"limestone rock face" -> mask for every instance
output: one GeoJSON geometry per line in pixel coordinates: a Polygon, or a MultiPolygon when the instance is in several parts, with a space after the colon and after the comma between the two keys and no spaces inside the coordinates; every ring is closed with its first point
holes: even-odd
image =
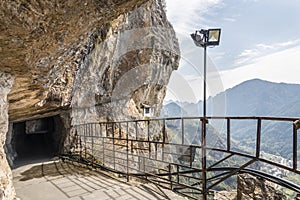
{"type": "Polygon", "coordinates": [[[248,200],[256,199],[259,200],[271,200],[278,199],[283,200],[288,198],[280,191],[276,189],[275,190],[275,185],[267,181],[263,180],[260,179],[248,174],[242,174],[238,176],[238,184],[237,199],[248,200]]]}
{"type": "MultiPolygon", "coordinates": [[[[154,98],[162,99],[164,95],[165,85],[168,81],[171,71],[177,68],[179,51],[177,41],[172,27],[167,20],[164,10],[164,2],[160,0],[131,0],[127,1],[119,0],[108,1],[96,0],[73,1],[69,0],[52,2],[36,0],[29,1],[21,0],[16,1],[5,0],[0,3],[0,71],[12,74],[15,78],[15,82],[9,96],[9,116],[11,121],[20,121],[58,114],[63,109],[69,108],[72,101],[73,94],[78,94],[78,87],[84,87],[85,82],[83,76],[93,75],[94,81],[99,81],[96,86],[99,90],[94,98],[100,104],[111,101],[111,97],[119,99],[115,93],[121,92],[120,85],[125,84],[125,74],[138,78],[136,86],[132,85],[128,89],[126,95],[135,91],[135,97],[143,102],[147,102],[157,108],[156,113],[161,109],[157,106],[161,100],[155,102],[154,98]],[[152,95],[152,101],[146,98],[152,95]],[[73,91],[77,88],[77,93],[73,91]]],[[[126,100],[126,107],[134,108],[136,101],[130,103],[126,100]]],[[[112,105],[108,105],[100,114],[107,111],[112,105]]]]}
{"type": "Polygon", "coordinates": [[[12,76],[6,73],[0,72],[0,126],[0,199],[5,200],[10,200],[14,198],[15,194],[14,187],[13,189],[12,182],[12,176],[10,168],[7,162],[4,150],[4,147],[5,137],[8,130],[8,105],[7,96],[12,86],[14,80],[12,76]]]}
{"type": "MultiPolygon", "coordinates": [[[[256,177],[249,174],[239,174],[238,177],[238,186],[237,191],[221,191],[215,192],[214,197],[214,199],[219,200],[254,200],[252,199],[259,200],[284,200],[289,198],[287,196],[283,194],[284,193],[277,188],[276,189],[276,185],[268,181],[256,177]]],[[[296,195],[295,199],[299,199],[298,195],[297,197],[296,195]]]]}
{"type": "MultiPolygon", "coordinates": [[[[120,121],[136,119],[144,119],[142,105],[149,105],[154,111],[154,116],[158,116],[162,105],[166,90],[166,86],[173,70],[177,69],[180,55],[178,42],[174,31],[171,25],[167,20],[164,8],[164,4],[162,0],[152,0],[148,2],[128,13],[121,15],[108,25],[99,29],[99,36],[90,41],[92,49],[88,49],[88,55],[81,61],[74,83],[73,94],[71,102],[71,113],[72,125],[84,124],[93,122],[106,121],[120,121]]],[[[72,152],[79,152],[84,149],[79,149],[78,141],[75,136],[84,136],[84,129],[77,128],[71,129],[65,144],[66,149],[72,152]]],[[[139,137],[146,132],[147,123],[138,123],[139,137]]],[[[136,133],[134,124],[128,124],[129,135],[136,133]]],[[[158,125],[155,131],[151,130],[158,135],[162,129],[158,125]]],[[[138,167],[137,163],[132,163],[132,168],[138,167]]],[[[130,157],[129,160],[133,160],[137,157],[130,157]]],[[[118,170],[125,171],[121,166],[118,170]]],[[[141,154],[146,152],[136,152],[134,153],[141,154]]],[[[99,161],[104,162],[100,157],[99,161]]],[[[120,153],[120,157],[125,155],[120,153]]],[[[109,163],[104,164],[109,167],[109,163]]]]}
{"type": "Polygon", "coordinates": [[[122,14],[129,12],[147,1],[148,0],[113,0],[109,1],[99,0],[86,0],[80,1],[66,0],[62,1],[20,0],[15,1],[11,0],[3,0],[0,4],[0,71],[12,74],[15,78],[15,82],[9,96],[9,116],[13,121],[39,117],[41,115],[52,115],[57,112],[62,106],[69,106],[73,84],[79,63],[86,55],[93,44],[88,42],[94,37],[98,37],[97,31],[100,27],[105,26],[122,14]]]}
{"type": "Polygon", "coordinates": [[[133,119],[139,119],[143,118],[141,105],[146,104],[152,107],[154,111],[154,115],[159,116],[162,103],[166,90],[166,86],[173,70],[177,69],[179,60],[179,46],[173,28],[167,20],[162,0],[152,0],[131,12],[121,15],[110,24],[99,30],[101,36],[90,42],[97,45],[89,45],[93,48],[87,50],[90,52],[80,64],[73,89],[72,108],[72,112],[73,124],[77,124],[107,120],[115,121],[133,119]]]}

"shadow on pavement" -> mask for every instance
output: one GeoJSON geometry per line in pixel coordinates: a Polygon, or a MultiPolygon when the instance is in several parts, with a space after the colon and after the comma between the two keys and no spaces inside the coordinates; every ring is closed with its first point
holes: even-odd
{"type": "Polygon", "coordinates": [[[146,184],[134,184],[137,186],[128,183],[110,175],[79,166],[67,162],[57,161],[47,163],[42,163],[42,164],[33,166],[20,174],[18,178],[20,182],[28,181],[35,179],[44,178],[47,182],[52,184],[55,188],[64,194],[68,200],[68,198],[80,197],[82,199],[93,199],[93,197],[102,197],[99,199],[108,199],[117,200],[126,197],[128,197],[124,199],[169,199],[167,194],[162,190],[154,185],[150,186],[146,184]]]}

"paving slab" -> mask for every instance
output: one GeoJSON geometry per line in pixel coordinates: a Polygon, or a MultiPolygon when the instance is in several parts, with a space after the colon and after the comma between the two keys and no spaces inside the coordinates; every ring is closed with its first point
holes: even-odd
{"type": "Polygon", "coordinates": [[[163,199],[182,200],[186,199],[168,190],[159,188],[153,184],[147,183],[141,183],[134,181],[130,181],[128,184],[123,178],[123,181],[107,173],[96,172],[70,163],[65,163],[59,160],[54,161],[45,161],[33,164],[24,165],[13,169],[14,184],[17,195],[21,200],[148,200],[163,199]]]}

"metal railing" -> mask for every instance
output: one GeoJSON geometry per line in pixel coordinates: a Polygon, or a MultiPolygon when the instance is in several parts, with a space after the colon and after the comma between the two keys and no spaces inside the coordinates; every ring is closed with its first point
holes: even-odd
{"type": "Polygon", "coordinates": [[[92,123],[73,126],[77,133],[76,148],[73,154],[77,154],[80,159],[95,167],[101,167],[124,175],[129,182],[130,177],[138,177],[175,191],[191,199],[201,199],[201,195],[211,195],[214,190],[220,189],[220,183],[240,173],[251,173],[277,183],[297,192],[300,192],[300,187],[281,178],[265,172],[269,170],[263,170],[264,166],[271,166],[279,170],[283,170],[300,175],[299,164],[299,151],[297,133],[296,118],[254,117],[187,117],[185,118],[171,118],[144,120],[92,123]],[[265,144],[265,137],[261,137],[272,127],[276,127],[276,123],[283,125],[286,132],[282,133],[286,137],[291,137],[292,144],[289,149],[290,154],[288,159],[274,160],[276,157],[262,151],[262,145],[267,146],[273,144],[265,144]],[[248,134],[252,135],[251,142],[252,147],[238,147],[235,129],[240,131],[239,123],[249,127],[248,134]],[[217,130],[211,125],[213,121],[217,121],[224,125],[217,130]],[[206,135],[203,135],[203,126],[207,128],[206,135]],[[204,122],[210,122],[205,126],[204,122]]]}

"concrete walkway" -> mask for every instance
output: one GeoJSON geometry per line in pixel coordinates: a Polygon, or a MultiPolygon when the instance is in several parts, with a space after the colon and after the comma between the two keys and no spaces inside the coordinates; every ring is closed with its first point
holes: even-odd
{"type": "Polygon", "coordinates": [[[161,189],[152,184],[143,184],[132,181],[128,183],[123,179],[118,179],[105,173],[91,171],[81,167],[59,161],[51,161],[34,164],[24,165],[13,170],[14,184],[17,195],[21,200],[64,200],[68,199],[75,200],[141,200],[164,199],[181,200],[185,199],[168,190],[161,189]]]}

